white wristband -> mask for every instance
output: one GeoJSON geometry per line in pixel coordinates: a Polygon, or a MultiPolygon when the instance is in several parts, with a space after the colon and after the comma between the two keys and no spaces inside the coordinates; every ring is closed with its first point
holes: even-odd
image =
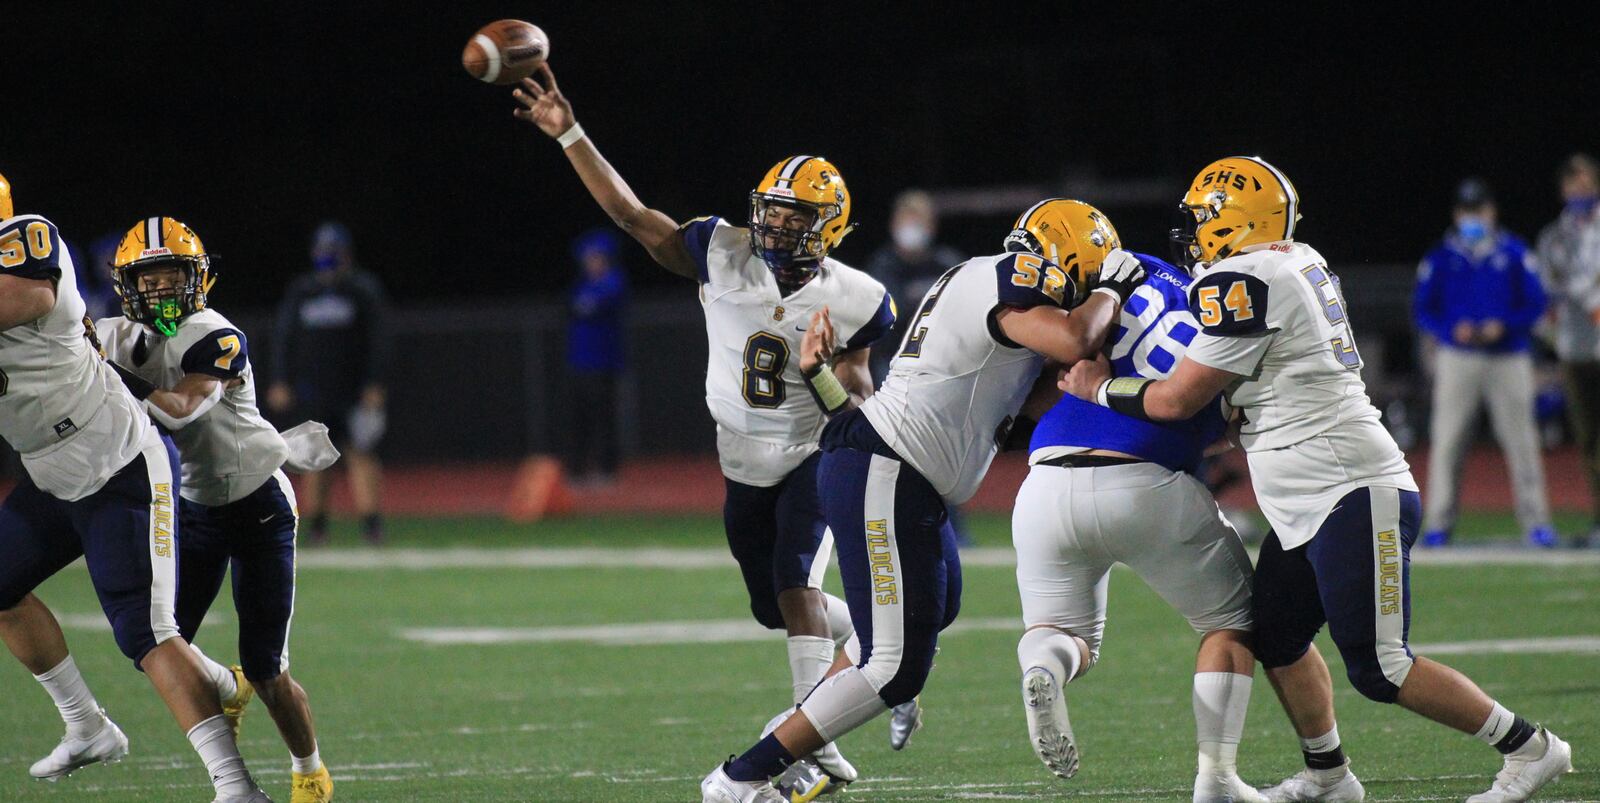
{"type": "Polygon", "coordinates": [[[571,127],[557,138],[557,140],[564,150],[571,147],[574,144],[585,137],[585,133],[581,125],[575,121],[571,127]]]}
{"type": "Polygon", "coordinates": [[[1108,389],[1111,383],[1112,379],[1105,379],[1098,387],[1095,394],[1095,403],[1100,406],[1109,408],[1108,389]]]}
{"type": "Polygon", "coordinates": [[[1102,293],[1112,297],[1119,306],[1124,302],[1120,294],[1116,291],[1108,287],[1097,287],[1090,291],[1093,293],[1102,293]]]}

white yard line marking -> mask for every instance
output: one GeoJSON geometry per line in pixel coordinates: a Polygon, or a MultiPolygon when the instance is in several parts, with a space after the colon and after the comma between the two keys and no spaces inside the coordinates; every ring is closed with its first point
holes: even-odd
{"type": "Polygon", "coordinates": [[[1528,654],[1589,654],[1600,653],[1600,636],[1567,636],[1557,637],[1450,642],[1428,645],[1412,646],[1413,652],[1424,656],[1443,655],[1528,654]]]}
{"type": "MultiPolygon", "coordinates": [[[[558,568],[634,568],[691,570],[724,568],[735,564],[727,550],[719,547],[657,547],[635,548],[590,547],[550,547],[504,548],[455,547],[442,549],[410,548],[304,550],[298,556],[298,569],[380,570],[389,569],[426,570],[448,568],[525,569],[558,568]]],[[[1554,566],[1600,566],[1600,550],[1541,550],[1513,547],[1461,547],[1442,550],[1412,550],[1412,561],[1419,566],[1497,565],[1554,566]]],[[[1009,568],[1015,566],[1015,551],[1008,547],[975,547],[962,550],[961,561],[966,566],[1009,568]]]]}
{"type": "MultiPolygon", "coordinates": [[[[405,628],[396,632],[400,638],[432,645],[452,645],[517,644],[559,642],[581,642],[605,646],[627,646],[708,643],[760,642],[775,639],[774,632],[746,619],[729,620],[675,621],[624,623],[581,626],[529,627],[443,627],[405,628]]],[[[1009,617],[959,619],[945,634],[969,631],[1021,630],[1020,620],[1009,617]]]]}

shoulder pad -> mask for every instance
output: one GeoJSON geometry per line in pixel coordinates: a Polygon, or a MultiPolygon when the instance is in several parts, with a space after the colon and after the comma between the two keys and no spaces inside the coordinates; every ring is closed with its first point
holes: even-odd
{"type": "Polygon", "coordinates": [[[181,360],[181,369],[186,373],[200,373],[227,380],[240,376],[247,364],[247,342],[243,333],[231,327],[221,327],[209,330],[187,349],[181,360]]]}
{"type": "Polygon", "coordinates": [[[1252,274],[1230,271],[1218,271],[1207,274],[1196,280],[1189,290],[1189,308],[1207,334],[1219,336],[1239,336],[1259,334],[1267,330],[1268,296],[1268,283],[1252,274]]]}
{"type": "Polygon", "coordinates": [[[28,215],[10,219],[0,230],[0,273],[28,279],[58,280],[61,275],[61,256],[66,248],[55,225],[46,219],[35,215],[28,215]]]}
{"type": "Polygon", "coordinates": [[[1034,254],[1019,252],[1006,254],[995,261],[997,297],[1000,304],[1021,309],[1047,305],[1065,307],[1076,294],[1073,280],[1066,272],[1052,262],[1034,254]]]}
{"type": "Polygon", "coordinates": [[[699,271],[699,281],[706,284],[709,280],[708,254],[716,228],[722,223],[722,218],[715,216],[704,216],[687,221],[679,227],[679,231],[690,254],[695,261],[699,271]]]}

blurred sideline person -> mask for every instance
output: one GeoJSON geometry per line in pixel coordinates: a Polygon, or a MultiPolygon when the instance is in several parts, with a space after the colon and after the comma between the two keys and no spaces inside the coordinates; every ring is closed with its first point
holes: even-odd
{"type": "MultiPolygon", "coordinates": [[[[918,188],[902,191],[895,199],[890,224],[890,242],[882,246],[870,257],[866,266],[867,272],[885,284],[894,298],[920,299],[940,276],[952,266],[961,263],[967,257],[955,249],[937,242],[938,226],[938,211],[931,196],[918,188]]],[[[903,319],[898,321],[891,337],[886,337],[873,349],[872,368],[874,379],[881,383],[909,324],[903,319]]],[[[959,545],[970,545],[959,508],[951,504],[948,514],[959,545]]]]}
{"type": "MultiPolygon", "coordinates": [[[[901,299],[920,299],[943,272],[965,260],[965,255],[950,247],[937,242],[938,212],[930,195],[922,190],[911,189],[901,192],[895,199],[890,221],[890,241],[875,251],[866,263],[865,270],[885,285],[893,297],[901,299]]],[[[880,380],[886,373],[896,347],[906,328],[906,321],[898,321],[891,338],[886,338],[873,350],[872,363],[874,378],[880,380]]]]}
{"type": "Polygon", "coordinates": [[[178,505],[184,534],[180,541],[177,616],[180,633],[192,643],[231,565],[241,667],[228,668],[197,651],[236,734],[246,704],[257,693],[269,710],[291,755],[291,803],[325,803],[333,798],[333,784],[327,768],[322,765],[306,691],[289,675],[288,638],[295,594],[295,539],[297,520],[294,491],[282,469],[290,457],[290,445],[258,412],[247,337],[209,304],[213,258],[193,229],[170,217],[152,217],[130,228],[114,255],[113,280],[124,314],[95,322],[106,354],[155,421],[171,433],[182,462],[183,486],[178,505]]]}
{"type": "Polygon", "coordinates": [[[1373,702],[1393,703],[1481,740],[1503,755],[1503,764],[1490,789],[1468,799],[1468,803],[1521,801],[1571,768],[1571,748],[1555,735],[1507,710],[1459,671],[1412,653],[1408,644],[1411,604],[1409,553],[1420,527],[1420,498],[1406,462],[1367,396],[1360,374],[1361,363],[1340,285],[1317,250],[1294,239],[1300,198],[1284,173],[1257,157],[1227,157],[1202,168],[1181,202],[1186,226],[1171,233],[1195,271],[1189,302],[1202,328],[1169,378],[1112,377],[1105,359],[1076,364],[1062,383],[1074,396],[1143,420],[1171,422],[1190,418],[1221,393],[1244,417],[1240,435],[1258,500],[1273,527],[1258,556],[1253,586],[1256,653],[1300,740],[1307,769],[1264,792],[1272,801],[1361,801],[1365,793],[1342,750],[1334,715],[1331,677],[1312,639],[1326,624],[1355,689],[1373,702]]]}
{"type": "MultiPolygon", "coordinates": [[[[1197,803],[1265,801],[1265,797],[1239,778],[1236,764],[1253,682],[1251,563],[1241,540],[1197,475],[1208,447],[1222,448],[1227,425],[1219,398],[1189,420],[1162,425],[1128,417],[1067,395],[1041,417],[1028,445],[1030,470],[1017,495],[1011,523],[1025,631],[1017,647],[1030,743],[1049,770],[1066,779],[1077,772],[1079,756],[1064,697],[1067,684],[1097,665],[1105,629],[1110,571],[1117,562],[1130,567],[1201,635],[1191,692],[1199,757],[1192,798],[1197,803]]],[[[1148,275],[1131,293],[1108,337],[1108,355],[1117,376],[1160,378],[1168,376],[1200,328],[1187,302],[1188,273],[1151,256],[1133,253],[1148,275]]],[[[1054,200],[1026,216],[1026,235],[1040,240],[1052,230],[1066,230],[1072,254],[1120,244],[1113,225],[1083,204],[1054,200]]]]}
{"type": "MultiPolygon", "coordinates": [[[[818,156],[797,155],[776,163],[750,194],[745,228],[713,216],[680,223],[643,204],[584,134],[547,63],[541,67],[544,85],[527,78],[514,95],[521,107],[513,113],[557,141],[590,194],[619,228],[639,242],[669,272],[696,282],[706,321],[710,349],[705,378],[707,404],[717,424],[719,458],[726,485],[724,519],[730,548],[739,563],[756,620],[767,628],[786,630],[794,704],[807,698],[854,635],[844,602],[820,591],[833,540],[824,523],[818,501],[819,436],[827,419],[815,398],[829,411],[871,396],[874,389],[868,366],[869,346],[892,329],[895,303],[880,282],[828,256],[850,229],[850,196],[838,168],[818,156]],[[813,315],[831,319],[840,334],[830,369],[804,373],[802,343],[813,315]]],[[[821,773],[802,762],[803,777],[791,775],[782,782],[803,801],[853,781],[858,773],[834,746],[817,743],[807,754],[821,773]]]]}
{"type": "Polygon", "coordinates": [[[580,273],[570,295],[566,358],[568,374],[570,410],[582,411],[568,419],[566,468],[580,484],[608,484],[613,481],[619,464],[619,379],[625,368],[625,320],[628,298],[627,274],[618,261],[619,244],[615,233],[606,228],[584,233],[574,241],[573,251],[580,273]]]}
{"type": "MultiPolygon", "coordinates": [[[[277,309],[271,350],[274,381],[267,393],[268,407],[277,415],[326,422],[347,466],[355,505],[366,542],[375,544],[383,541],[381,509],[382,468],[376,450],[386,429],[386,380],[391,351],[386,328],[387,300],[377,277],[356,264],[351,233],[340,223],[326,222],[315,231],[311,252],[313,272],[294,281],[277,309]]],[[[318,471],[302,476],[302,505],[309,525],[308,542],[317,545],[328,540],[327,475],[318,471]]]]}
{"type": "MultiPolygon", "coordinates": [[[[1067,365],[1097,352],[1116,321],[1119,305],[1144,277],[1139,262],[1104,237],[1095,246],[1086,231],[1078,235],[1034,223],[1037,210],[1055,203],[1076,204],[1090,220],[1099,213],[1082,204],[1054,198],[1025,211],[1004,241],[1005,252],[972,259],[948,269],[924,296],[881,389],[869,398],[826,407],[832,417],[823,433],[818,489],[827,522],[836,537],[843,586],[860,644],[859,653],[815,689],[791,715],[746,751],[716,766],[701,782],[702,803],[745,803],[778,800],[767,780],[822,745],[833,742],[921,692],[932,665],[940,634],[959,615],[962,587],[961,564],[945,506],[966,501],[975,493],[999,448],[1043,411],[1027,404],[1048,359],[1067,365]]],[[[801,350],[801,368],[824,365],[838,338],[826,314],[815,317],[801,350]]]]}
{"type": "Polygon", "coordinates": [[[99,706],[73,661],[56,618],[32,592],[42,582],[82,556],[119,648],[149,679],[203,761],[215,791],[214,803],[271,803],[251,778],[213,687],[176,621],[178,550],[181,544],[176,501],[182,490],[173,443],[158,432],[139,402],[126,391],[115,367],[103,359],[77,289],[75,267],[56,227],[38,214],[14,216],[9,184],[0,176],[0,369],[5,377],[5,392],[0,395],[0,435],[22,453],[26,474],[0,507],[0,639],[52,697],[67,729],[56,749],[29,768],[33,777],[55,781],[91,763],[118,761],[128,754],[128,740],[99,706]]]}
{"type": "Polygon", "coordinates": [[[1545,309],[1546,297],[1524,241],[1497,226],[1496,207],[1487,185],[1477,178],[1462,181],[1455,198],[1453,226],[1442,241],[1426,254],[1420,265],[1412,304],[1417,325],[1438,342],[1432,402],[1430,469],[1422,546],[1433,547],[1447,544],[1457,518],[1462,464],[1473,439],[1480,409],[1486,401],[1492,425],[1505,454],[1514,485],[1518,520],[1530,545],[1551,548],[1558,542],[1551,521],[1534,406],[1536,388],[1531,351],[1532,331],[1545,309]]]}
{"type": "Polygon", "coordinates": [[[1567,397],[1567,408],[1591,497],[1592,519],[1589,530],[1575,537],[1576,546],[1588,546],[1600,539],[1600,163],[1587,154],[1577,153],[1568,158],[1560,170],[1559,181],[1564,207],[1559,217],[1544,228],[1538,239],[1538,257],[1545,287],[1551,298],[1551,313],[1555,327],[1554,345],[1560,360],[1567,397]]]}

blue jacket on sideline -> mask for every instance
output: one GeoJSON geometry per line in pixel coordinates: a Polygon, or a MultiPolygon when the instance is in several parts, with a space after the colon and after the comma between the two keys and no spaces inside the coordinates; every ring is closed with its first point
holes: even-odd
{"type": "Polygon", "coordinates": [[[1426,255],[1420,264],[1413,302],[1414,317],[1418,325],[1447,347],[1487,353],[1504,354],[1525,352],[1529,349],[1531,332],[1545,308],[1547,298],[1525,243],[1513,234],[1495,230],[1492,242],[1473,247],[1452,233],[1426,255]],[[1503,339],[1490,345],[1464,345],[1454,342],[1453,329],[1462,320],[1477,324],[1497,319],[1506,327],[1503,339]]]}

